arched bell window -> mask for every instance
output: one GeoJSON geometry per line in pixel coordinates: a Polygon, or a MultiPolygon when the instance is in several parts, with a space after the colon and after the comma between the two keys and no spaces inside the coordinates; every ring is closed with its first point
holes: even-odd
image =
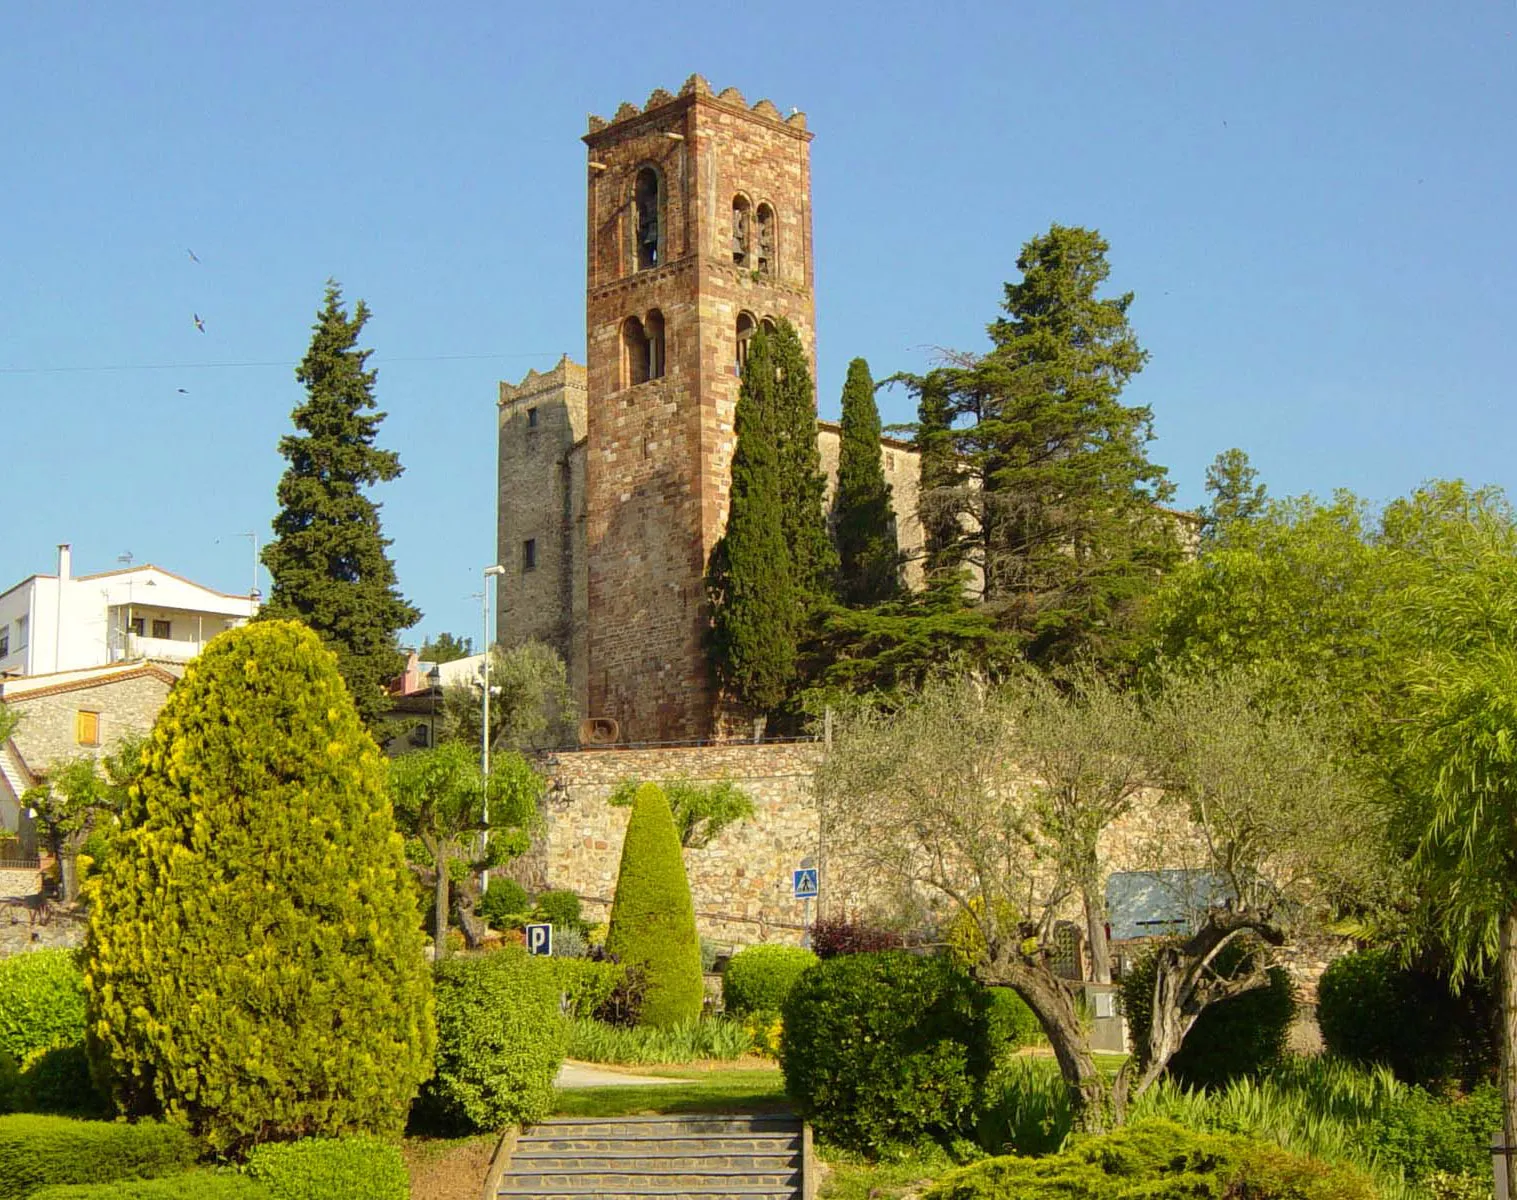
{"type": "Polygon", "coordinates": [[[663,377],[666,369],[665,342],[665,322],[660,310],[652,309],[647,315],[644,325],[644,330],[647,343],[648,379],[657,379],[663,377]]]}
{"type": "Polygon", "coordinates": [[[777,224],[773,208],[766,203],[760,203],[756,211],[757,239],[756,259],[755,267],[762,274],[777,274],[777,224]]]}
{"type": "Polygon", "coordinates": [[[662,182],[658,171],[649,165],[638,171],[635,183],[633,201],[635,261],[637,271],[660,266],[665,258],[663,241],[664,225],[662,213],[662,182]]]}
{"type": "Polygon", "coordinates": [[[736,326],[736,369],[739,376],[747,363],[749,345],[753,336],[757,329],[757,323],[751,313],[743,312],[738,315],[736,326]]]}
{"type": "Polygon", "coordinates": [[[749,202],[746,197],[739,195],[733,199],[731,249],[733,264],[738,267],[745,267],[749,266],[751,229],[751,214],[749,202]]]}
{"type": "Polygon", "coordinates": [[[628,388],[648,381],[651,370],[651,345],[643,324],[637,317],[628,317],[622,325],[622,386],[628,388]]]}

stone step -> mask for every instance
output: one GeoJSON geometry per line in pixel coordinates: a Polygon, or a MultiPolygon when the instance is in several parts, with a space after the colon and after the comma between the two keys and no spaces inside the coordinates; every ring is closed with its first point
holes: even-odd
{"type": "Polygon", "coordinates": [[[589,1195],[601,1200],[658,1200],[725,1200],[730,1197],[745,1200],[795,1200],[797,1189],[791,1188],[769,1191],[730,1187],[708,1192],[695,1191],[683,1186],[668,1190],[621,1191],[593,1189],[578,1191],[549,1192],[531,1189],[520,1190],[504,1185],[496,1195],[507,1200],[584,1200],[589,1195]]]}
{"type": "Polygon", "coordinates": [[[799,1184],[799,1166],[767,1171],[726,1170],[674,1164],[661,1164],[661,1168],[548,1171],[512,1170],[507,1181],[515,1187],[546,1191],[585,1190],[593,1182],[597,1190],[637,1191],[647,1189],[683,1188],[698,1191],[721,1191],[733,1185],[767,1191],[793,1188],[799,1184]]]}
{"type": "Polygon", "coordinates": [[[713,1134],[792,1133],[799,1130],[799,1119],[787,1114],[715,1115],[693,1114],[679,1117],[657,1116],[619,1118],[553,1118],[536,1125],[523,1136],[596,1137],[609,1134],[620,1137],[663,1136],[705,1136],[713,1134]]]}
{"type": "Polygon", "coordinates": [[[513,1172],[564,1172],[568,1171],[609,1172],[643,1169],[652,1172],[667,1173],[681,1171],[707,1172],[712,1171],[773,1172],[799,1169],[796,1152],[772,1154],[694,1153],[623,1154],[619,1155],[589,1154],[545,1154],[526,1152],[519,1148],[512,1157],[513,1172]]]}
{"type": "Polygon", "coordinates": [[[798,1131],[789,1134],[715,1135],[703,1138],[688,1135],[668,1138],[603,1136],[591,1138],[546,1137],[536,1132],[520,1135],[517,1154],[553,1154],[692,1153],[781,1154],[799,1152],[802,1137],[798,1131]]]}

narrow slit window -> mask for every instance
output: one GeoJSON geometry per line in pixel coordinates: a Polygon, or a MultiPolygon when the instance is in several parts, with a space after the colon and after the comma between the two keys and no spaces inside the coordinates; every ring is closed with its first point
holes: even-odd
{"type": "Polygon", "coordinates": [[[756,269],[762,274],[774,274],[777,260],[776,253],[776,222],[773,208],[767,204],[760,204],[756,210],[757,242],[756,269]]]}
{"type": "Polygon", "coordinates": [[[647,355],[648,363],[647,378],[652,379],[662,378],[665,373],[665,323],[660,310],[654,309],[648,313],[644,329],[648,346],[647,355]]]}
{"type": "Polygon", "coordinates": [[[641,321],[635,317],[628,317],[623,325],[623,386],[628,387],[647,382],[651,375],[650,341],[641,321]]]}
{"type": "Polygon", "coordinates": [[[526,410],[527,424],[528,429],[536,429],[538,426],[538,409],[535,407],[530,407],[526,410]]]}
{"type": "Polygon", "coordinates": [[[750,209],[748,200],[742,196],[736,196],[733,201],[731,246],[732,260],[735,266],[746,267],[749,261],[750,222],[750,209]]]}
{"type": "Polygon", "coordinates": [[[637,271],[660,266],[664,260],[660,177],[653,167],[645,167],[637,174],[634,195],[635,239],[637,271]]]}
{"type": "Polygon", "coordinates": [[[522,542],[522,568],[523,572],[535,570],[537,563],[537,549],[535,539],[528,538],[522,542]]]}

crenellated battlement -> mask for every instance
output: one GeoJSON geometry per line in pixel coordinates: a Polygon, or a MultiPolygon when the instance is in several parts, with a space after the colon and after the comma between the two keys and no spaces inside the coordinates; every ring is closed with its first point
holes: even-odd
{"type": "Polygon", "coordinates": [[[677,96],[662,88],[655,89],[642,107],[623,101],[610,120],[591,113],[588,118],[588,133],[595,134],[621,123],[645,116],[669,105],[691,97],[700,97],[719,104],[738,109],[765,120],[784,125],[795,131],[806,131],[806,118],[804,113],[794,108],[788,118],[767,98],[750,105],[740,91],[733,86],[716,93],[706,79],[698,74],[693,74],[684,82],[677,96]]]}

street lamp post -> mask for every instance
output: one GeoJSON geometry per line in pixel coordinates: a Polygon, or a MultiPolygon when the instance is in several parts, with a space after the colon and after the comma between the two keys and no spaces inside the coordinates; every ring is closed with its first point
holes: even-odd
{"type": "MultiPolygon", "coordinates": [[[[481,751],[482,782],[485,790],[482,812],[482,822],[488,826],[488,783],[490,768],[490,741],[489,728],[491,643],[490,628],[490,582],[492,578],[497,579],[505,573],[505,568],[497,563],[483,569],[482,605],[484,651],[483,672],[481,751]]],[[[489,874],[487,867],[481,874],[482,890],[488,890],[489,874]]]]}

